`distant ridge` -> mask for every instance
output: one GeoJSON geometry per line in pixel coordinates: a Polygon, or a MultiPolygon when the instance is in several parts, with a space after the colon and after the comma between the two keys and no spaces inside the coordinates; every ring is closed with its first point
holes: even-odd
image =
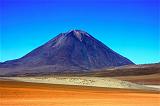
{"type": "Polygon", "coordinates": [[[85,31],[77,30],[72,30],[70,31],[65,33],[61,33],[57,36],[49,41],[43,45],[35,49],[26,55],[21,58],[14,60],[8,61],[1,63],[0,62],[0,67],[3,68],[31,68],[46,67],[50,67],[49,72],[53,72],[76,71],[90,70],[111,67],[127,65],[135,64],[133,62],[117,53],[102,43],[86,32],[85,31]]]}

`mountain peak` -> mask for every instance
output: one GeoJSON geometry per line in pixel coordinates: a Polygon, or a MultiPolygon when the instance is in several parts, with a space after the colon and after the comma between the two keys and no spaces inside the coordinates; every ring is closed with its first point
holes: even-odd
{"type": "Polygon", "coordinates": [[[88,36],[86,37],[90,37],[92,36],[87,33],[87,32],[80,30],[72,30],[64,34],[69,35],[70,35],[74,36],[80,40],[81,42],[83,39],[83,37],[88,36]]]}
{"type": "Polygon", "coordinates": [[[68,33],[72,32],[77,33],[75,32],[82,33],[88,33],[82,30],[76,29],[74,29],[67,32],[70,32],[68,33]]]}
{"type": "MultiPolygon", "coordinates": [[[[62,33],[58,35],[43,45],[35,49],[21,58],[2,63],[0,63],[0,67],[28,67],[26,68],[35,67],[40,67],[42,66],[47,68],[50,67],[47,71],[52,73],[53,72],[63,72],[67,71],[74,72],[79,72],[85,70],[91,70],[104,68],[108,67],[119,66],[125,65],[134,64],[133,62],[126,58],[115,52],[104,44],[96,39],[86,32],[81,30],[72,30],[65,33],[62,33]]],[[[43,74],[43,70],[38,70],[41,71],[43,74]]]]}

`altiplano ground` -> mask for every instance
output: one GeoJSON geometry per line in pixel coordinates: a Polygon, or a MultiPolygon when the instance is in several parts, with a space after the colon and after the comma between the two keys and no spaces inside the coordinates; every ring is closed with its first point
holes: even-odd
{"type": "Polygon", "coordinates": [[[160,85],[160,73],[156,73],[158,74],[143,75],[137,76],[127,76],[113,77],[114,78],[121,80],[127,81],[135,83],[143,84],[150,85],[160,85]]]}
{"type": "Polygon", "coordinates": [[[92,87],[76,86],[59,85],[49,84],[42,84],[25,82],[21,82],[9,80],[1,80],[0,83],[0,106],[159,106],[160,104],[160,96],[159,92],[136,90],[117,89],[105,88],[92,87]]]}

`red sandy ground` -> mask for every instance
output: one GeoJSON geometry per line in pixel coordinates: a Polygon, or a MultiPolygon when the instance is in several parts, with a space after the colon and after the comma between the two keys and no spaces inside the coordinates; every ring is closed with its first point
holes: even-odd
{"type": "Polygon", "coordinates": [[[1,80],[0,83],[0,106],[160,106],[160,96],[159,92],[154,92],[135,90],[115,89],[100,88],[92,87],[72,86],[57,85],[47,84],[40,84],[21,82],[11,81],[7,81],[1,80]]]}

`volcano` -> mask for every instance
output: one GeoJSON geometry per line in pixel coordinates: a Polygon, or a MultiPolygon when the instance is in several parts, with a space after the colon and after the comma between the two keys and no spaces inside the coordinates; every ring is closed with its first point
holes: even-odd
{"type": "Polygon", "coordinates": [[[36,69],[39,67],[49,67],[49,69],[45,69],[49,72],[57,72],[72,71],[76,71],[89,70],[105,68],[110,67],[120,66],[134,64],[133,62],[119,54],[114,51],[102,43],[86,32],[85,31],[77,30],[73,30],[65,33],[61,33],[43,45],[35,49],[29,53],[22,57],[18,59],[4,62],[0,63],[0,67],[3,68],[23,68],[36,69]]]}

